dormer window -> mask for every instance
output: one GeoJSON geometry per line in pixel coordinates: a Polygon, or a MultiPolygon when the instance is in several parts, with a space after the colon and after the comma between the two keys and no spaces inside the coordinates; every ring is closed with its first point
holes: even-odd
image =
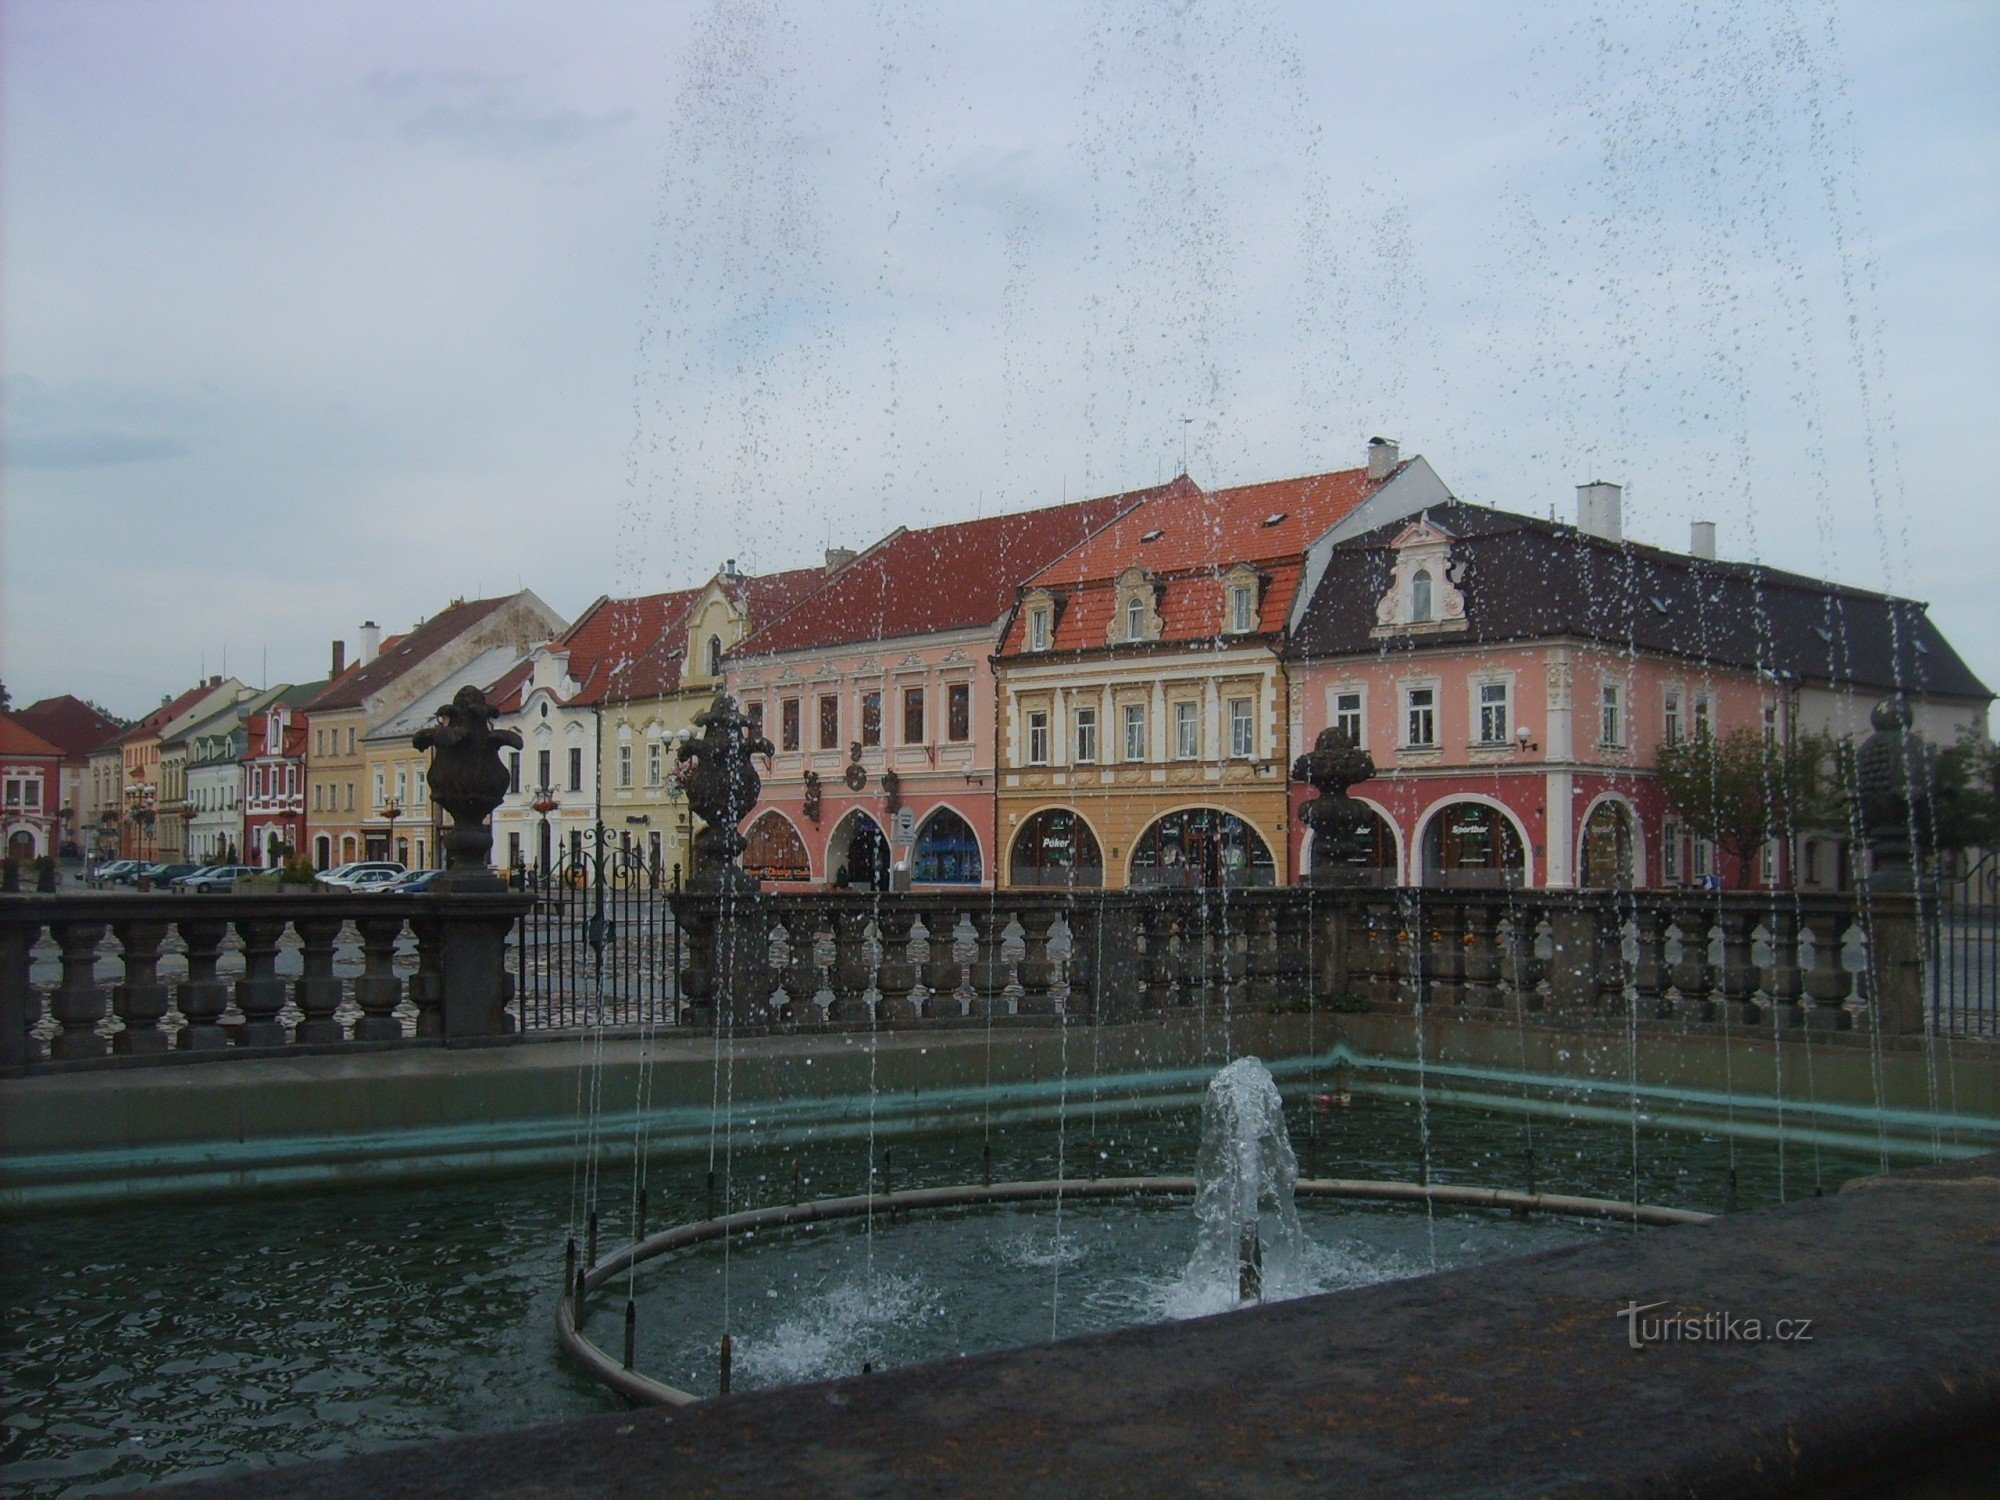
{"type": "Polygon", "coordinates": [[[722,644],[718,635],[710,635],[706,648],[707,666],[707,673],[711,678],[720,677],[722,673],[722,644]]]}
{"type": "Polygon", "coordinates": [[[1412,577],[1410,618],[1413,623],[1429,622],[1432,618],[1432,579],[1428,570],[1419,568],[1412,577]]]}
{"type": "Polygon", "coordinates": [[[1046,607],[1036,607],[1030,611],[1028,626],[1028,649],[1032,651],[1045,651],[1049,649],[1050,627],[1050,610],[1046,607]]]}
{"type": "Polygon", "coordinates": [[[1144,639],[1145,629],[1145,605],[1142,597],[1135,594],[1127,598],[1125,609],[1125,638],[1129,641],[1139,641],[1144,639]]]}
{"type": "Polygon", "coordinates": [[[1241,634],[1255,629],[1255,590],[1249,585],[1235,585],[1229,590],[1230,630],[1241,634]]]}

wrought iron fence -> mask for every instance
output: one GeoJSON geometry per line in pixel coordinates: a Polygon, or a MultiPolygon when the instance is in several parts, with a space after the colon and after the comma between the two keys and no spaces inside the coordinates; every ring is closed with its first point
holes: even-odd
{"type": "Polygon", "coordinates": [[[1958,869],[1944,871],[1933,886],[1933,897],[1927,904],[1927,964],[1931,1029],[1945,1036],[2000,1038],[2000,854],[1985,850],[1958,869]]]}
{"type": "Polygon", "coordinates": [[[526,1031],[674,1024],[678,1018],[677,935],[664,875],[636,848],[612,839],[600,824],[549,868],[525,870],[519,884],[535,901],[520,926],[516,960],[521,1027],[526,1031]]]}

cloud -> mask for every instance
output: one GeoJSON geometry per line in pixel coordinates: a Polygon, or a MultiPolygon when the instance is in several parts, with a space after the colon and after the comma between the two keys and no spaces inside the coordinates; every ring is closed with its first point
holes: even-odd
{"type": "Polygon", "coordinates": [[[420,106],[398,126],[403,139],[418,143],[441,141],[471,150],[510,154],[562,147],[620,129],[634,116],[630,107],[595,114],[570,108],[537,106],[523,97],[520,78],[466,70],[400,71],[377,69],[364,80],[365,92],[398,106],[420,106]]]}
{"type": "Polygon", "coordinates": [[[7,441],[5,452],[6,462],[12,466],[37,469],[76,469],[148,462],[179,457],[186,451],[181,443],[166,435],[125,433],[106,430],[84,430],[31,436],[7,441]]]}

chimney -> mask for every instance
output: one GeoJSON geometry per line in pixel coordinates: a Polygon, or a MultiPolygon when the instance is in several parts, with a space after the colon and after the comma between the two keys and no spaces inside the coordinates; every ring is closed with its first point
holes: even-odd
{"type": "Polygon", "coordinates": [[[827,547],[825,551],[825,571],[831,573],[853,561],[858,554],[854,549],[842,547],[827,547]]]}
{"type": "Polygon", "coordinates": [[[725,561],[723,572],[723,576],[726,580],[733,581],[737,580],[740,576],[737,569],[736,559],[730,558],[725,561]]]}
{"type": "Polygon", "coordinates": [[[215,674],[210,677],[208,685],[212,688],[220,687],[222,682],[222,678],[220,674],[215,674]]]}
{"type": "Polygon", "coordinates": [[[1622,489],[1621,485],[1600,481],[1577,486],[1578,508],[1578,530],[1611,541],[1622,541],[1622,489]]]}
{"type": "Polygon", "coordinates": [[[1691,523],[1690,554],[1698,559],[1713,560],[1717,557],[1716,523],[1709,521],[1696,521],[1691,523]]]}
{"type": "Polygon", "coordinates": [[[345,669],[345,642],[341,640],[332,640],[331,645],[331,677],[339,677],[345,669]]]}
{"type": "Polygon", "coordinates": [[[1400,461],[1398,442],[1377,435],[1371,438],[1367,446],[1367,475],[1370,479],[1379,480],[1388,478],[1400,461]]]}
{"type": "Polygon", "coordinates": [[[380,640],[380,628],[373,620],[367,620],[360,626],[360,642],[358,660],[359,664],[364,666],[372,662],[379,652],[380,640]]]}

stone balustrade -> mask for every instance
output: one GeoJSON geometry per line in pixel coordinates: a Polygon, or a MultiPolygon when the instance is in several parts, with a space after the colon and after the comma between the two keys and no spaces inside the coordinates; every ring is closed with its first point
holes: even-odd
{"type": "Polygon", "coordinates": [[[698,1024],[712,1023],[719,1005],[733,1025],[766,1026],[1037,1016],[1107,1022],[1201,1010],[1412,1009],[1420,1003],[1437,1014],[1505,1014],[1557,1023],[1640,1019],[1646,1023],[1916,1032],[1924,1025],[1913,910],[1907,898],[1760,892],[1462,891],[1283,888],[1234,892],[1015,890],[973,893],[685,893],[673,899],[685,939],[682,991],[698,1024]]]}
{"type": "Polygon", "coordinates": [[[530,902],[512,893],[397,896],[277,893],[234,896],[35,895],[0,899],[0,1069],[94,1060],[190,1055],[231,1049],[247,1055],[304,1045],[489,1042],[515,1034],[511,977],[505,970],[506,939],[530,902]]]}

